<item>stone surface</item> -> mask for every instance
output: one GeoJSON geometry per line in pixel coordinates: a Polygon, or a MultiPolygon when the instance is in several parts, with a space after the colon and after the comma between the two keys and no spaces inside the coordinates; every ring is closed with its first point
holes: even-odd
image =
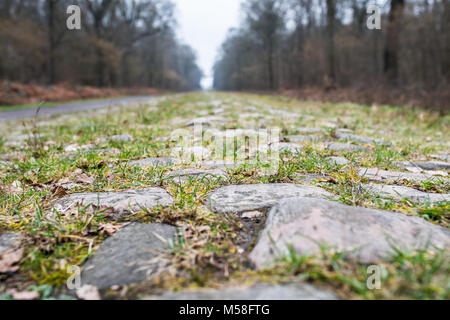
{"type": "Polygon", "coordinates": [[[375,263],[386,258],[393,253],[392,244],[404,251],[425,248],[429,242],[439,248],[447,248],[450,244],[450,231],[439,226],[430,223],[421,218],[408,216],[399,213],[348,206],[326,200],[303,198],[284,199],[269,212],[265,227],[255,247],[249,256],[252,263],[259,269],[271,264],[275,259],[287,255],[289,245],[301,255],[308,254],[314,254],[320,252],[319,244],[325,244],[339,251],[347,251],[350,257],[365,263],[375,263]]]}
{"type": "Polygon", "coordinates": [[[206,132],[205,136],[207,134],[211,135],[212,138],[217,139],[221,139],[226,138],[230,139],[235,138],[256,137],[267,137],[268,135],[265,129],[257,130],[259,129],[229,129],[224,131],[220,130],[217,130],[211,129],[207,131],[206,132]]]}
{"type": "Polygon", "coordinates": [[[215,108],[212,112],[216,115],[225,113],[226,111],[226,109],[222,108],[215,108]]]}
{"type": "Polygon", "coordinates": [[[32,134],[21,134],[15,135],[13,134],[10,138],[9,140],[12,141],[26,141],[31,139],[32,138],[32,134]]]}
{"type": "Polygon", "coordinates": [[[13,233],[6,233],[0,235],[0,254],[5,251],[13,249],[17,249],[19,247],[23,237],[21,234],[13,233]]]}
{"type": "Polygon", "coordinates": [[[350,161],[343,157],[339,157],[334,156],[332,157],[326,158],[332,163],[338,165],[346,165],[346,164],[350,163],[350,161]]]}
{"type": "Polygon", "coordinates": [[[196,112],[196,115],[201,116],[206,116],[210,115],[210,111],[208,110],[200,110],[196,112]]]}
{"type": "Polygon", "coordinates": [[[4,149],[5,148],[17,148],[15,149],[26,148],[27,146],[27,144],[23,142],[19,141],[8,141],[3,144],[4,149]]]}
{"type": "Polygon", "coordinates": [[[179,159],[186,162],[190,162],[192,161],[192,157],[199,159],[206,159],[211,155],[211,151],[207,148],[198,146],[193,146],[195,147],[176,147],[172,149],[172,157],[179,159]]]}
{"type": "Polygon", "coordinates": [[[308,128],[305,127],[301,128],[295,128],[295,130],[294,131],[299,133],[302,134],[311,134],[326,133],[327,131],[325,129],[321,128],[308,128]]]}
{"type": "Polygon", "coordinates": [[[221,170],[236,168],[241,166],[241,163],[232,161],[217,160],[217,161],[212,160],[210,161],[206,161],[201,164],[203,167],[211,169],[223,169],[221,170]]]}
{"type": "Polygon", "coordinates": [[[257,112],[258,110],[256,107],[252,106],[246,106],[248,107],[244,107],[243,110],[249,112],[257,112]]]}
{"type": "Polygon", "coordinates": [[[399,161],[392,163],[397,166],[404,169],[410,167],[416,167],[425,170],[450,170],[450,164],[449,162],[439,161],[399,161]]]}
{"type": "Polygon", "coordinates": [[[70,144],[72,145],[67,145],[64,149],[65,152],[70,153],[75,153],[79,151],[85,151],[94,149],[97,146],[94,144],[88,144],[80,146],[77,144],[70,144]]]}
{"type": "Polygon", "coordinates": [[[357,135],[343,132],[338,130],[336,133],[336,137],[340,140],[347,141],[355,141],[366,144],[390,145],[392,144],[381,140],[372,138],[364,136],[357,135]]]}
{"type": "MultiPolygon", "coordinates": [[[[260,119],[267,117],[263,114],[258,112],[253,112],[255,113],[245,113],[239,114],[239,118],[241,119],[252,120],[260,119]]],[[[246,123],[245,121],[243,122],[240,123],[242,124],[246,123]]]]}
{"type": "Polygon", "coordinates": [[[383,197],[397,199],[408,199],[415,202],[433,202],[450,201],[450,194],[446,194],[428,193],[417,190],[413,188],[401,186],[393,185],[367,184],[362,187],[367,191],[379,195],[383,197]]]}
{"type": "Polygon", "coordinates": [[[27,154],[23,152],[12,152],[10,153],[0,154],[0,160],[9,161],[16,161],[14,160],[21,161],[27,159],[27,154]]]}
{"type": "Polygon", "coordinates": [[[208,126],[212,126],[218,124],[223,124],[229,122],[230,120],[226,118],[218,116],[210,116],[208,117],[202,117],[194,119],[190,121],[185,125],[188,126],[192,126],[202,124],[200,125],[208,126]]]}
{"type": "Polygon", "coordinates": [[[434,154],[430,156],[433,158],[438,159],[444,161],[450,161],[450,154],[447,154],[443,153],[441,154],[434,154]]]}
{"type": "Polygon", "coordinates": [[[112,211],[111,218],[117,219],[127,214],[140,211],[144,208],[149,209],[161,206],[167,206],[173,203],[171,196],[162,188],[145,188],[147,189],[133,190],[129,190],[117,192],[91,193],[77,193],[66,196],[58,200],[54,203],[54,207],[60,212],[64,212],[74,207],[92,205],[102,208],[107,208],[112,211]]]}
{"type": "Polygon", "coordinates": [[[111,140],[117,142],[125,142],[132,141],[134,139],[133,136],[132,136],[128,134],[122,134],[120,135],[115,135],[109,138],[111,140]]]}
{"type": "Polygon", "coordinates": [[[233,287],[218,289],[212,289],[198,290],[179,292],[169,292],[157,297],[154,296],[146,298],[150,300],[336,300],[337,298],[334,294],[328,291],[318,289],[308,284],[302,283],[294,283],[290,284],[259,284],[249,287],[233,287]]]}
{"type": "Polygon", "coordinates": [[[318,136],[299,135],[290,135],[285,137],[289,142],[296,143],[313,142],[317,142],[322,140],[322,138],[318,136]]]}
{"type": "Polygon", "coordinates": [[[389,181],[410,180],[422,181],[431,180],[446,179],[444,178],[436,177],[430,174],[422,173],[398,172],[391,171],[381,170],[377,168],[359,168],[357,174],[361,177],[367,178],[372,181],[376,181],[383,182],[389,181]]]}
{"type": "Polygon", "coordinates": [[[208,196],[207,200],[207,204],[215,213],[239,213],[243,212],[270,208],[282,199],[302,196],[307,197],[319,198],[332,197],[333,195],[321,188],[310,186],[304,186],[293,184],[255,184],[251,185],[233,185],[220,188],[208,196]]]}
{"type": "Polygon", "coordinates": [[[341,129],[337,129],[336,132],[338,134],[346,134],[353,133],[353,130],[346,128],[339,128],[341,129]]]}
{"type": "Polygon", "coordinates": [[[284,110],[276,109],[269,109],[268,112],[269,113],[276,116],[285,118],[293,120],[297,120],[298,119],[300,115],[296,113],[289,112],[284,110]]]}
{"type": "Polygon", "coordinates": [[[121,151],[119,149],[115,148],[105,148],[103,149],[97,149],[87,150],[88,153],[102,155],[108,155],[108,154],[112,155],[116,155],[121,153],[121,151]]]}
{"type": "Polygon", "coordinates": [[[327,145],[327,149],[333,151],[346,151],[350,152],[359,151],[365,151],[366,149],[360,146],[354,145],[355,144],[343,143],[330,143],[327,145]]]}
{"type": "Polygon", "coordinates": [[[179,162],[178,160],[174,158],[161,157],[159,158],[149,158],[132,161],[128,162],[128,165],[131,166],[141,167],[146,168],[144,167],[161,166],[169,166],[175,164],[179,162]]]}
{"type": "Polygon", "coordinates": [[[133,136],[132,136],[128,134],[123,134],[119,135],[115,135],[107,138],[101,139],[98,141],[101,142],[113,141],[116,142],[128,142],[133,140],[134,139],[133,136]]]}
{"type": "Polygon", "coordinates": [[[100,289],[108,288],[114,285],[124,285],[143,281],[152,275],[157,269],[157,265],[156,261],[151,261],[168,247],[168,240],[176,237],[176,228],[168,225],[160,224],[146,224],[134,223],[120,230],[116,234],[105,240],[97,252],[85,264],[81,275],[82,285],[92,285],[100,289]]]}
{"type": "Polygon", "coordinates": [[[82,145],[82,147],[76,151],[68,152],[64,154],[68,157],[79,157],[80,153],[91,154],[97,154],[102,156],[105,155],[117,155],[121,153],[120,149],[114,148],[101,148],[94,146],[96,145],[90,145],[94,147],[90,148],[88,147],[84,148],[82,145]]]}
{"type": "Polygon", "coordinates": [[[285,152],[287,151],[292,153],[296,153],[301,152],[302,148],[302,146],[294,143],[281,143],[283,142],[276,144],[271,146],[271,148],[276,148],[277,145],[280,152],[285,152]]]}
{"type": "Polygon", "coordinates": [[[180,170],[169,173],[165,175],[165,178],[173,180],[177,182],[185,182],[191,179],[224,179],[227,177],[225,172],[219,169],[213,170],[188,169],[180,170]]]}

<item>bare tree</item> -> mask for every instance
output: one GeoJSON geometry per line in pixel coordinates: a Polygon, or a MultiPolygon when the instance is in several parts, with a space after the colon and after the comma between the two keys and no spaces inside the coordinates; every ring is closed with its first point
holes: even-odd
{"type": "Polygon", "coordinates": [[[328,67],[328,74],[329,80],[334,84],[336,80],[336,72],[335,67],[336,69],[335,56],[335,40],[336,18],[336,5],[335,0],[326,0],[327,18],[327,45],[328,67]]]}
{"type": "Polygon", "coordinates": [[[384,53],[384,71],[386,75],[388,80],[393,83],[398,83],[399,69],[398,60],[399,50],[400,32],[401,22],[403,14],[405,2],[404,0],[391,0],[391,5],[388,20],[386,45],[384,53]]]}
{"type": "Polygon", "coordinates": [[[275,53],[277,45],[281,32],[284,28],[284,14],[281,2],[276,0],[254,0],[248,2],[246,8],[247,20],[246,20],[249,27],[254,33],[264,52],[266,64],[267,76],[267,89],[275,89],[275,72],[274,67],[275,53]]]}

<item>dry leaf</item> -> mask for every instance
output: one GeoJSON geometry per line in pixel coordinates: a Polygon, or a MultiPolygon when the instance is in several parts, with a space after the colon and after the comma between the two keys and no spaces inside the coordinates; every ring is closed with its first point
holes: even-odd
{"type": "Polygon", "coordinates": [[[195,229],[200,233],[204,232],[208,232],[212,229],[208,226],[200,226],[195,229]]]}
{"type": "Polygon", "coordinates": [[[24,253],[24,248],[21,248],[16,250],[12,249],[4,251],[5,252],[0,253],[0,273],[7,273],[16,272],[19,268],[16,264],[21,260],[24,253]]]}
{"type": "Polygon", "coordinates": [[[4,192],[11,194],[19,194],[23,193],[23,190],[22,185],[19,181],[15,181],[9,186],[5,186],[3,189],[4,192]]]}
{"type": "Polygon", "coordinates": [[[62,178],[64,179],[60,179],[57,183],[59,185],[66,184],[71,182],[69,178],[62,178]]]}
{"type": "Polygon", "coordinates": [[[252,219],[257,218],[261,216],[262,216],[262,212],[258,211],[247,211],[249,212],[244,212],[241,216],[241,218],[252,219]]]}
{"type": "Polygon", "coordinates": [[[56,186],[56,187],[52,189],[52,197],[56,198],[60,198],[66,195],[67,195],[66,189],[64,187],[60,186],[56,186]]]}
{"type": "Polygon", "coordinates": [[[99,229],[99,230],[102,235],[105,231],[109,236],[115,233],[121,229],[121,226],[116,226],[109,223],[105,224],[100,224],[99,229]]]}
{"type": "Polygon", "coordinates": [[[94,178],[90,177],[83,173],[77,176],[75,181],[77,182],[75,183],[92,184],[94,182],[94,178]]]}
{"type": "Polygon", "coordinates": [[[18,300],[35,300],[40,298],[40,294],[38,292],[34,291],[24,291],[20,292],[14,291],[10,293],[12,294],[13,299],[18,300]]]}
{"type": "Polygon", "coordinates": [[[116,174],[111,174],[107,177],[108,181],[112,181],[117,177],[119,176],[116,174]]]}

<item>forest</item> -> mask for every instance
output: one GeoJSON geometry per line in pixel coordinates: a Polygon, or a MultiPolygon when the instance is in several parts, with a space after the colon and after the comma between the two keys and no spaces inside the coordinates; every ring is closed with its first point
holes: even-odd
{"type": "MultiPolygon", "coordinates": [[[[213,86],[214,90],[268,92],[281,93],[295,98],[328,101],[352,101],[364,104],[411,105],[446,111],[450,110],[450,0],[242,0],[239,26],[231,28],[218,50],[213,72],[213,86]],[[380,8],[380,29],[368,29],[367,22],[371,14],[367,10],[372,4],[380,8]]],[[[211,71],[199,68],[196,50],[179,40],[176,5],[172,0],[1,0],[0,8],[0,90],[11,92],[10,83],[30,84],[50,87],[56,84],[87,86],[98,88],[153,88],[172,91],[200,90],[203,75],[211,71]],[[82,30],[67,30],[67,8],[71,5],[79,5],[82,13],[82,30]]],[[[10,100],[21,100],[17,97],[0,97],[0,104],[8,104],[10,100]]]]}
{"type": "Polygon", "coordinates": [[[199,89],[202,72],[196,62],[196,55],[192,48],[180,42],[175,34],[176,24],[174,13],[174,5],[169,1],[159,0],[0,0],[0,79],[25,83],[33,83],[50,85],[62,82],[99,87],[148,87],[172,90],[188,90],[199,89]],[[67,11],[68,5],[79,5],[82,13],[82,29],[70,31],[66,27],[67,11]]]}
{"type": "Polygon", "coordinates": [[[346,91],[365,103],[408,103],[412,101],[426,106],[449,109],[450,93],[450,0],[384,0],[380,1],[358,0],[246,0],[242,8],[243,17],[240,27],[231,29],[215,64],[214,87],[220,90],[293,90],[307,95],[313,88],[320,88],[319,96],[346,91]],[[367,26],[367,8],[369,4],[377,4],[381,9],[381,30],[370,30],[367,26]]]}

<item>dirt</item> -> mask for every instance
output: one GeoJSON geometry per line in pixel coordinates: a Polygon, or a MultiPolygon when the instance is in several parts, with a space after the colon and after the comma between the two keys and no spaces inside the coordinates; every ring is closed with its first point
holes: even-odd
{"type": "Polygon", "coordinates": [[[18,105],[37,104],[41,102],[65,102],[86,99],[108,98],[112,97],[154,95],[161,91],[153,88],[99,88],[87,86],[79,86],[67,84],[59,84],[50,86],[46,86],[5,81],[0,81],[0,106],[11,106],[18,105]]]}
{"type": "MultiPolygon", "coordinates": [[[[48,107],[41,108],[38,115],[40,117],[44,116],[48,116],[65,113],[98,109],[124,103],[128,103],[137,102],[150,99],[150,96],[136,96],[132,97],[114,98],[111,99],[81,102],[65,103],[59,105],[48,107]]],[[[4,121],[11,120],[26,118],[33,118],[36,114],[36,108],[27,108],[29,109],[24,109],[5,111],[0,111],[0,122],[4,121]]]]}

